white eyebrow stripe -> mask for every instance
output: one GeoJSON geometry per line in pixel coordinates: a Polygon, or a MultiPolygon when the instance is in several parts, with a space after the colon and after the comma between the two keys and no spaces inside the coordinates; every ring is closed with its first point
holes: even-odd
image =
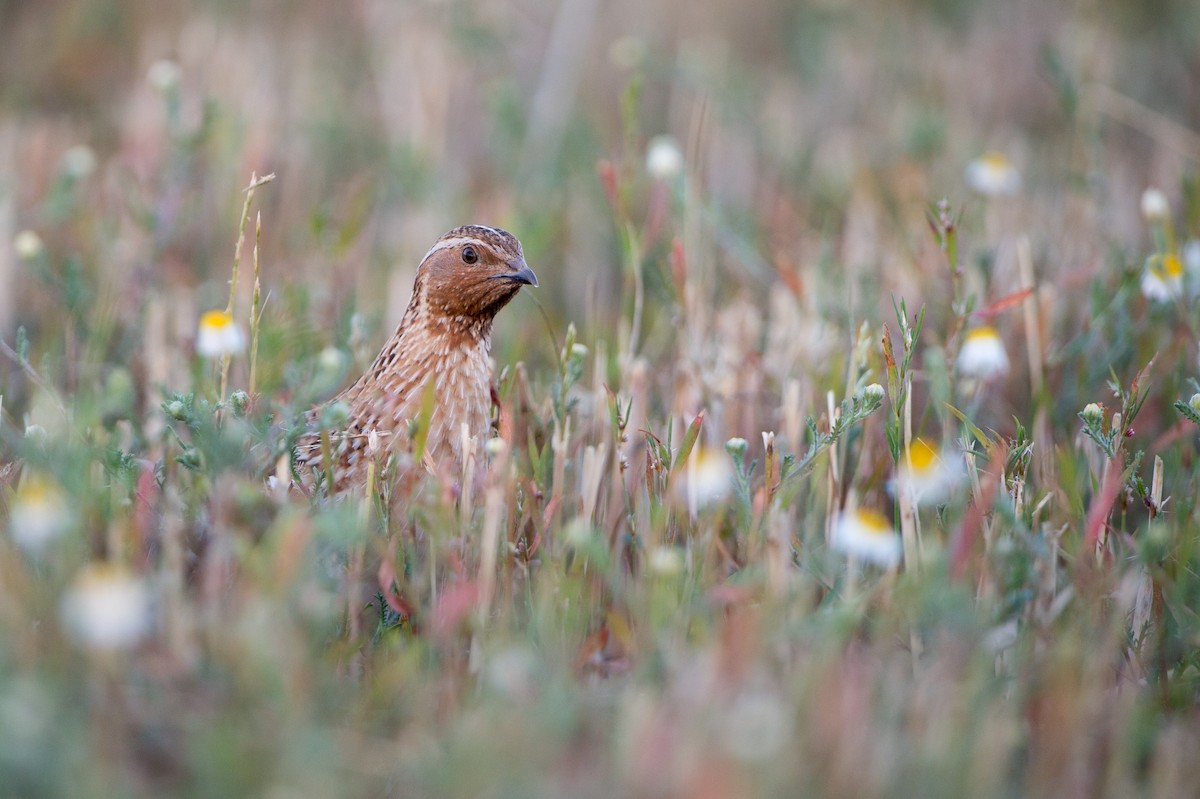
{"type": "Polygon", "coordinates": [[[482,243],[478,239],[471,237],[454,237],[456,238],[447,239],[437,242],[426,254],[422,260],[422,263],[438,251],[455,247],[466,242],[482,243]]]}

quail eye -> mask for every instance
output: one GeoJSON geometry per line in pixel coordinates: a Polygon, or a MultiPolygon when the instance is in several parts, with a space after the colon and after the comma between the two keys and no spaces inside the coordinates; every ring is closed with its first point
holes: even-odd
{"type": "Polygon", "coordinates": [[[463,262],[469,265],[472,265],[478,262],[479,258],[478,254],[475,248],[468,245],[462,250],[462,258],[463,262]]]}

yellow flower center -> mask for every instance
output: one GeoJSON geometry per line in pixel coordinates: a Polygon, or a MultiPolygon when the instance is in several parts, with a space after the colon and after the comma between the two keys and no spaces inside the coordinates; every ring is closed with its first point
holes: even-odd
{"type": "Polygon", "coordinates": [[[22,503],[35,504],[46,504],[58,499],[56,489],[50,481],[40,476],[31,476],[24,481],[17,493],[17,497],[22,503]]]}
{"type": "Polygon", "coordinates": [[[203,314],[200,321],[200,328],[215,331],[224,330],[233,324],[232,315],[225,311],[212,310],[203,314]]]}
{"type": "Polygon", "coordinates": [[[937,459],[937,451],[924,438],[917,438],[911,444],[908,451],[908,454],[913,470],[917,472],[923,472],[928,470],[933,467],[937,459]]]}
{"type": "Polygon", "coordinates": [[[863,532],[873,535],[888,535],[892,533],[891,526],[887,518],[877,511],[869,509],[858,509],[855,514],[855,518],[862,528],[863,532]]]}
{"type": "Polygon", "coordinates": [[[998,171],[1010,169],[1010,163],[1003,153],[995,151],[988,151],[979,160],[989,168],[998,171]]]}
{"type": "Polygon", "coordinates": [[[999,335],[995,329],[989,326],[981,326],[968,331],[965,336],[965,341],[999,340],[999,335]]]}
{"type": "Polygon", "coordinates": [[[1173,278],[1177,278],[1181,276],[1183,271],[1181,262],[1178,256],[1174,253],[1167,253],[1162,258],[1162,270],[1166,276],[1173,278]]]}

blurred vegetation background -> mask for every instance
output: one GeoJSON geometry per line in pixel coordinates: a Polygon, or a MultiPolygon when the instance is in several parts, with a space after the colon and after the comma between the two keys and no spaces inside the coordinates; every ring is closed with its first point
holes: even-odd
{"type": "Polygon", "coordinates": [[[1200,236],[1200,3],[1186,2],[594,0],[268,1],[0,0],[0,443],[0,773],[0,796],[283,796],[1194,795],[1200,742],[1196,418],[1200,236]],[[285,420],[325,399],[371,360],[405,308],[418,259],[444,230],[472,221],[514,231],[541,282],[500,314],[493,345],[503,412],[526,434],[504,445],[494,504],[410,485],[401,506],[271,497],[263,488],[285,420]],[[229,394],[195,345],[200,314],[225,305],[250,175],[276,177],[256,190],[232,308],[240,324],[250,316],[255,217],[263,304],[254,384],[246,356],[232,358],[229,394]],[[904,459],[906,395],[914,429],[974,477],[919,515],[894,492],[904,459]],[[861,503],[906,530],[903,571],[843,559],[829,531],[861,503]],[[981,385],[958,380],[966,328],[995,328],[1013,368],[981,385]],[[1021,180],[1011,197],[969,186],[968,163],[998,152],[1021,180]],[[498,571],[479,539],[501,517],[498,571]],[[719,500],[707,505],[697,487],[711,467],[719,500]],[[923,553],[912,561],[911,519],[924,525],[923,553]],[[1146,189],[1160,189],[1167,210],[1146,212],[1146,189]],[[1148,272],[1175,284],[1161,297],[1145,286],[1148,272]],[[886,384],[886,406],[867,400],[871,383],[886,384]]]}

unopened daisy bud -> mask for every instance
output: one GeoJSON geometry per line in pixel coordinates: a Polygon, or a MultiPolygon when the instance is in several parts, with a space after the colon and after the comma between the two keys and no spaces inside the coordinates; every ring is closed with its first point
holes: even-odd
{"type": "Polygon", "coordinates": [[[330,429],[337,430],[345,427],[349,419],[350,411],[348,406],[345,402],[337,401],[328,404],[324,407],[320,416],[320,426],[324,429],[330,429]]]}
{"type": "Polygon", "coordinates": [[[1021,181],[1019,173],[1004,154],[994,151],[990,151],[968,163],[965,175],[965,180],[970,188],[980,194],[991,197],[1015,195],[1020,190],[1021,181]]]}
{"type": "Polygon", "coordinates": [[[150,86],[157,91],[165,93],[175,88],[179,84],[181,77],[181,69],[174,61],[162,59],[153,63],[147,72],[147,80],[150,86]]]}
{"type": "Polygon", "coordinates": [[[587,357],[589,352],[587,346],[579,343],[576,343],[572,345],[570,353],[572,359],[577,359],[581,360],[587,357]]]}
{"type": "Polygon", "coordinates": [[[902,544],[899,536],[882,514],[872,510],[859,509],[840,514],[834,523],[831,541],[833,547],[847,554],[883,567],[893,567],[900,562],[902,554],[902,544]]]}
{"type": "Polygon", "coordinates": [[[671,135],[659,135],[650,140],[645,161],[647,172],[656,179],[665,181],[674,178],[683,171],[684,163],[684,158],[676,140],[671,135]]]}
{"type": "Polygon", "coordinates": [[[206,358],[213,359],[224,356],[240,353],[245,348],[245,340],[241,330],[234,321],[231,314],[225,311],[213,310],[205,313],[200,320],[196,342],[196,352],[206,358]]]}
{"type": "Polygon", "coordinates": [[[1146,221],[1152,223],[1163,222],[1170,214],[1170,204],[1165,194],[1158,188],[1150,187],[1143,192],[1140,202],[1141,214],[1146,221]]]}
{"type": "Polygon", "coordinates": [[[96,157],[91,148],[84,145],[78,145],[68,149],[62,156],[61,167],[64,174],[76,180],[81,180],[91,175],[96,165],[96,157]]]}
{"type": "Polygon", "coordinates": [[[196,470],[200,468],[202,464],[202,460],[199,451],[193,447],[187,447],[177,458],[178,462],[185,467],[192,470],[196,470]]]}
{"type": "Polygon", "coordinates": [[[19,232],[13,240],[13,247],[19,259],[28,262],[36,260],[44,252],[44,245],[39,235],[33,230],[26,229],[19,232]]]}
{"type": "Polygon", "coordinates": [[[142,580],[121,568],[108,564],[96,564],[84,568],[64,595],[60,608],[63,625],[76,643],[86,649],[98,652],[112,652],[131,648],[139,642],[149,630],[151,624],[149,591],[142,580]]]}
{"type": "Polygon", "coordinates": [[[1099,404],[1093,402],[1086,404],[1081,413],[1081,416],[1085,422],[1094,425],[1100,423],[1103,419],[1103,410],[1099,404]]]}
{"type": "Polygon", "coordinates": [[[36,473],[31,473],[25,477],[15,493],[9,515],[9,532],[14,542],[23,550],[30,554],[38,554],[68,529],[72,518],[71,507],[66,495],[50,477],[36,473]]]}
{"type": "Polygon", "coordinates": [[[318,354],[317,365],[320,370],[332,373],[339,373],[344,367],[347,359],[344,351],[334,346],[327,346],[318,354]]]}
{"type": "Polygon", "coordinates": [[[725,445],[726,451],[735,461],[742,462],[748,448],[748,442],[743,438],[735,437],[729,439],[725,445]]]}
{"type": "Polygon", "coordinates": [[[236,390],[229,396],[229,402],[232,409],[237,416],[244,416],[249,408],[250,400],[248,393],[243,390],[236,390]]]}
{"type": "Polygon", "coordinates": [[[503,438],[497,437],[493,437],[488,440],[485,445],[485,450],[489,456],[494,457],[498,456],[504,452],[507,446],[507,442],[503,438]]]}
{"type": "Polygon", "coordinates": [[[577,517],[567,523],[564,530],[563,537],[567,544],[576,549],[582,549],[592,543],[596,536],[594,528],[587,520],[577,517]]]}
{"type": "Polygon", "coordinates": [[[185,421],[188,417],[187,407],[185,403],[179,400],[173,400],[163,405],[163,409],[166,414],[177,421],[185,421]]]}
{"type": "Polygon", "coordinates": [[[1194,393],[1189,400],[1189,407],[1191,407],[1193,411],[1200,413],[1200,393],[1194,393]]]}
{"type": "Polygon", "coordinates": [[[872,405],[882,401],[885,394],[884,388],[878,383],[871,383],[863,388],[860,395],[864,404],[872,405]]]}
{"type": "Polygon", "coordinates": [[[1009,361],[1002,341],[996,330],[989,326],[981,326],[968,331],[965,337],[957,359],[957,365],[960,375],[985,379],[1006,374],[1009,368],[1009,361]]]}
{"type": "Polygon", "coordinates": [[[683,555],[677,547],[669,546],[656,546],[649,552],[647,560],[647,567],[650,572],[656,575],[666,577],[674,576],[682,572],[684,566],[683,555]]]}

